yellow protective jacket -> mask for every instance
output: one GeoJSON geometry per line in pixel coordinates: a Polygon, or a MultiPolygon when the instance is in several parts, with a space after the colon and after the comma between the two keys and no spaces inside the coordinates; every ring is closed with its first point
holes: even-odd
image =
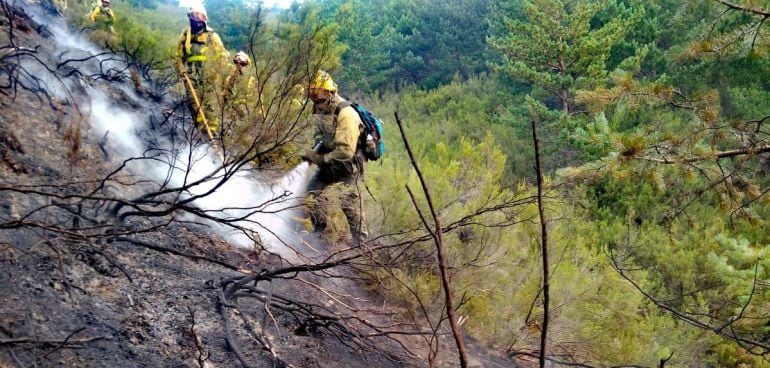
{"type": "Polygon", "coordinates": [[[197,34],[193,34],[189,25],[180,35],[175,66],[178,72],[185,71],[185,68],[195,64],[199,66],[206,62],[209,56],[214,56],[220,62],[229,59],[229,55],[217,33],[212,29],[208,27],[203,31],[197,34]]]}
{"type": "Polygon", "coordinates": [[[115,21],[115,17],[114,13],[112,9],[108,7],[104,7],[100,4],[97,4],[89,14],[90,20],[95,23],[97,22],[107,24],[111,24],[115,21]]]}
{"type": "Polygon", "coordinates": [[[363,125],[358,114],[352,106],[339,96],[336,96],[334,102],[331,106],[336,113],[322,115],[317,121],[317,130],[316,137],[323,139],[325,149],[330,152],[323,155],[324,162],[332,164],[336,161],[349,162],[354,160],[356,154],[357,144],[363,125]]]}
{"type": "Polygon", "coordinates": [[[244,76],[239,73],[234,67],[225,80],[225,85],[222,93],[223,101],[235,103],[243,103],[248,99],[253,98],[253,92],[256,87],[256,80],[253,75],[249,75],[245,87],[245,91],[238,91],[236,87],[239,82],[244,76]]]}

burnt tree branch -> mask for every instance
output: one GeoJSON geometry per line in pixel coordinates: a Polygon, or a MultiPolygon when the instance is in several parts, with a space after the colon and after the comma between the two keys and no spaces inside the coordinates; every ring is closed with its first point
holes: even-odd
{"type": "Polygon", "coordinates": [[[543,316],[540,344],[539,363],[541,368],[545,367],[547,350],[547,338],[549,319],[550,287],[549,274],[548,243],[548,237],[547,224],[543,202],[543,177],[542,168],[540,160],[540,144],[538,139],[536,121],[532,120],[531,124],[533,136],[533,140],[535,155],[535,167],[537,178],[537,200],[539,219],[541,231],[541,249],[542,271],[543,316]]]}
{"type": "MultiPolygon", "coordinates": [[[[396,112],[395,117],[405,148],[409,156],[412,165],[418,176],[430,210],[431,215],[434,221],[434,229],[431,229],[421,212],[417,203],[413,201],[415,208],[418,212],[428,232],[430,232],[436,246],[438,263],[443,291],[445,296],[445,306],[450,325],[458,351],[460,366],[464,368],[468,367],[468,358],[463,336],[457,319],[455,315],[452,291],[450,286],[443,244],[441,226],[439,217],[434,207],[429,188],[421,171],[409,143],[400,118],[396,112]]],[[[410,196],[414,198],[411,192],[408,188],[410,196]]]]}

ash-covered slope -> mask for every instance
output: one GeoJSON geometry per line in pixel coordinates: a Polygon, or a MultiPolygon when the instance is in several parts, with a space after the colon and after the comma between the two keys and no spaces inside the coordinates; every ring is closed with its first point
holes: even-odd
{"type": "MultiPolygon", "coordinates": [[[[168,173],[187,142],[185,122],[176,103],[160,98],[162,91],[136,93],[120,55],[104,55],[71,37],[61,19],[49,18],[30,5],[14,7],[4,3],[0,24],[0,206],[0,367],[55,366],[120,367],[203,367],[274,366],[315,367],[407,366],[420,361],[387,335],[402,328],[387,321],[388,311],[372,307],[365,292],[333,293],[343,283],[355,289],[352,281],[328,281],[351,272],[344,268],[345,254],[300,266],[279,255],[233,247],[220,236],[219,225],[206,219],[222,212],[193,206],[185,199],[197,194],[187,180],[175,187],[173,174],[147,175],[158,167],[147,163],[164,163],[168,173]]],[[[253,235],[245,227],[241,236],[253,235]]]]}

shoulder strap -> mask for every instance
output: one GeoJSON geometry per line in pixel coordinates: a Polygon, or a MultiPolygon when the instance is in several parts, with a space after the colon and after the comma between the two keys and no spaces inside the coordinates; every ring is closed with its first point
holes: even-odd
{"type": "Polygon", "coordinates": [[[333,120],[334,128],[336,131],[338,124],[338,119],[340,111],[346,107],[351,106],[352,104],[346,100],[342,100],[336,107],[334,113],[333,120]]]}
{"type": "Polygon", "coordinates": [[[335,109],[334,116],[335,114],[335,117],[339,115],[340,111],[346,107],[351,106],[353,105],[349,102],[350,101],[345,100],[341,102],[340,102],[335,109]]]}
{"type": "Polygon", "coordinates": [[[185,55],[190,54],[191,52],[191,27],[188,26],[183,32],[184,42],[184,47],[186,52],[185,55]]]}
{"type": "Polygon", "coordinates": [[[204,43],[208,46],[211,44],[212,40],[212,38],[213,30],[208,29],[200,34],[202,35],[200,36],[204,36],[204,43]]]}

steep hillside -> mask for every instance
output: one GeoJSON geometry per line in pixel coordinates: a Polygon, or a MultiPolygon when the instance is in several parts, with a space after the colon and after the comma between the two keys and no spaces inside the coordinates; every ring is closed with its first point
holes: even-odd
{"type": "Polygon", "coordinates": [[[66,26],[31,7],[19,8],[3,3],[0,64],[0,218],[0,366],[233,367],[242,365],[312,367],[409,366],[422,360],[410,354],[389,334],[410,329],[388,321],[389,310],[371,306],[371,298],[351,281],[330,281],[327,276],[350,274],[338,257],[320,257],[326,261],[293,265],[268,251],[237,249],[221,238],[216,222],[206,220],[207,210],[184,201],[194,194],[187,182],[176,190],[174,174],[153,176],[154,162],[168,165],[185,144],[188,124],[178,104],[149,89],[135,91],[120,55],[102,55],[66,31],[66,26]],[[313,267],[321,274],[309,274],[313,267]]]}

